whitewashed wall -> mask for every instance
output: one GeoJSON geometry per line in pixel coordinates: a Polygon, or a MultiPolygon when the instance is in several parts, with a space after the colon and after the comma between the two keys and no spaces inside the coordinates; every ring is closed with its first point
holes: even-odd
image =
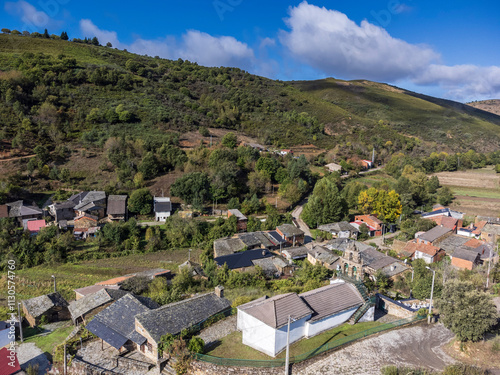
{"type": "Polygon", "coordinates": [[[370,307],[365,313],[358,321],[358,323],[365,322],[374,321],[375,315],[375,306],[370,307]]]}
{"type": "Polygon", "coordinates": [[[261,321],[244,312],[245,311],[238,310],[237,321],[237,326],[238,330],[242,331],[242,343],[262,352],[270,356],[276,356],[275,347],[275,340],[276,330],[273,328],[265,324],[261,321]]]}
{"type": "Polygon", "coordinates": [[[334,315],[332,315],[321,320],[313,322],[307,322],[305,328],[305,337],[311,337],[342,324],[349,320],[352,315],[353,315],[358,308],[359,307],[355,307],[348,310],[346,310],[334,315]]]}
{"type": "Polygon", "coordinates": [[[426,254],[419,251],[415,251],[414,259],[422,259],[428,264],[432,263],[432,258],[430,257],[426,254]]]}
{"type": "MultiPolygon", "coordinates": [[[[290,345],[294,342],[299,340],[305,336],[305,328],[306,322],[310,317],[312,315],[307,315],[306,317],[296,321],[292,321],[290,325],[290,345]]],[[[287,325],[286,325],[276,330],[275,353],[273,356],[281,352],[286,348],[287,334],[287,325]]]]}

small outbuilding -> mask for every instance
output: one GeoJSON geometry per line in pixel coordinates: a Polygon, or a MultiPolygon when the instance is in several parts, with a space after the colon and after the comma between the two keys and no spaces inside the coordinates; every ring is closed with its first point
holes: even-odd
{"type": "Polygon", "coordinates": [[[40,323],[44,316],[47,323],[70,319],[71,315],[68,308],[69,305],[65,299],[58,292],[48,294],[22,301],[23,311],[24,315],[31,327],[41,324],[40,323]]]}

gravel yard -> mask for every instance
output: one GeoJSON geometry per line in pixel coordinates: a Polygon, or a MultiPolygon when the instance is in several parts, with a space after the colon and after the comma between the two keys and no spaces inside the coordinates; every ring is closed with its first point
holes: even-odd
{"type": "Polygon", "coordinates": [[[20,366],[25,371],[30,365],[34,366],[38,363],[38,373],[42,374],[46,372],[47,369],[50,369],[50,364],[47,358],[40,348],[38,348],[35,343],[24,343],[19,345],[17,349],[17,354],[20,366]]]}
{"type": "Polygon", "coordinates": [[[441,370],[447,365],[456,361],[444,353],[441,347],[453,338],[453,334],[441,324],[432,325],[420,324],[421,325],[396,330],[371,338],[356,343],[333,353],[297,372],[292,369],[292,373],[304,375],[329,374],[362,375],[380,375],[380,369],[386,365],[401,365],[419,367],[424,367],[435,370],[441,370]]]}
{"type": "Polygon", "coordinates": [[[233,315],[208,327],[204,329],[200,332],[199,336],[204,340],[206,348],[208,348],[215,342],[235,331],[236,331],[237,320],[237,316],[233,315]]]}

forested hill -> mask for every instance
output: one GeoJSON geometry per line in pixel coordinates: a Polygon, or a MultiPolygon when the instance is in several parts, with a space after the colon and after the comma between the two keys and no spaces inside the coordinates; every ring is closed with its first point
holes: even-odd
{"type": "Polygon", "coordinates": [[[463,151],[473,148],[479,151],[490,151],[500,146],[500,117],[462,104],[424,96],[386,85],[367,81],[343,81],[332,79],[307,82],[282,82],[255,76],[236,68],[208,68],[186,61],[176,61],[137,55],[108,47],[28,36],[0,35],[0,132],[1,146],[29,150],[41,143],[51,147],[62,142],[77,142],[101,146],[111,136],[154,137],[167,131],[183,132],[203,127],[217,127],[238,130],[258,138],[260,142],[278,147],[312,143],[328,148],[336,146],[363,155],[373,147],[388,148],[387,152],[448,150],[463,151]]]}

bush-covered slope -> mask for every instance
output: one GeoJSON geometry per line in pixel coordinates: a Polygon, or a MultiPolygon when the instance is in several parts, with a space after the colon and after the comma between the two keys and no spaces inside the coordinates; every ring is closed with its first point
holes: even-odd
{"type": "Polygon", "coordinates": [[[384,147],[389,140],[392,145],[390,151],[411,150],[448,149],[461,151],[473,148],[482,151],[496,149],[500,143],[500,117],[461,104],[411,93],[391,86],[365,81],[343,81],[331,79],[306,82],[280,82],[256,76],[236,68],[208,68],[186,61],[174,61],[137,55],[111,48],[67,41],[0,34],[0,139],[16,148],[29,150],[41,142],[52,148],[57,143],[79,141],[84,144],[101,145],[111,136],[154,137],[167,131],[183,132],[201,127],[217,127],[238,130],[259,138],[259,142],[278,146],[312,143],[328,148],[339,145],[361,155],[373,147],[384,147]]]}

